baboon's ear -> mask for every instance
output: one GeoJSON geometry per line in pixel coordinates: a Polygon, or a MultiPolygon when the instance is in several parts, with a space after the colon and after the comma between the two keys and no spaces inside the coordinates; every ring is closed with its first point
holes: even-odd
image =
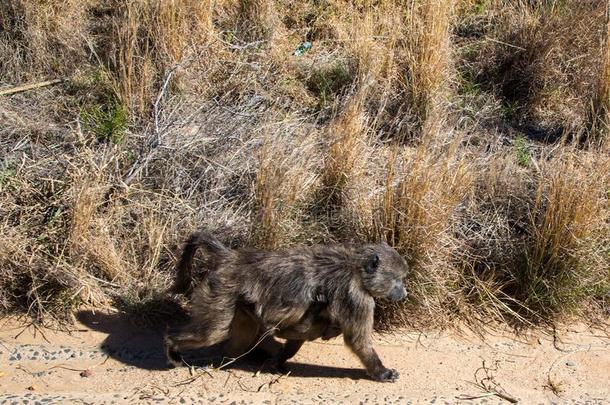
{"type": "Polygon", "coordinates": [[[375,273],[378,267],[379,263],[379,257],[375,252],[370,258],[367,263],[365,267],[366,272],[370,274],[371,274],[375,273]]]}

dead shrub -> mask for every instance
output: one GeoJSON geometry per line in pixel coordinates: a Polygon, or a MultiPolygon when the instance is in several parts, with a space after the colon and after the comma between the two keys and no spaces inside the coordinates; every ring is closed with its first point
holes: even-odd
{"type": "Polygon", "coordinates": [[[610,150],[610,5],[606,14],[606,28],[605,43],[602,51],[600,75],[599,76],[596,96],[593,101],[593,114],[591,128],[593,134],[596,142],[602,146],[606,151],[610,150]]]}

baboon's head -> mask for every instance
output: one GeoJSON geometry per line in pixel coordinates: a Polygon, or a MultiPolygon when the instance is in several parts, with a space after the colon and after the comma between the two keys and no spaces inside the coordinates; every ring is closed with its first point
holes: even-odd
{"type": "Polygon", "coordinates": [[[400,256],[397,251],[384,242],[380,244],[374,245],[369,245],[363,248],[361,258],[362,258],[360,271],[364,287],[374,298],[384,298],[396,302],[406,299],[407,293],[404,282],[409,270],[406,260],[400,256]]]}

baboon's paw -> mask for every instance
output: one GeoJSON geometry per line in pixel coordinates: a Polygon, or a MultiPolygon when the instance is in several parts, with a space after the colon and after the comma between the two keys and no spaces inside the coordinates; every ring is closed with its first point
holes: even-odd
{"type": "Polygon", "coordinates": [[[399,377],[399,373],[394,369],[386,369],[377,374],[374,378],[379,381],[384,382],[395,382],[399,377]]]}

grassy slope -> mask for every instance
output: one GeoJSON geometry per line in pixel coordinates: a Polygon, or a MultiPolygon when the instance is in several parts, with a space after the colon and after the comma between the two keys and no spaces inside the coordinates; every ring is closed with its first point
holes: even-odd
{"type": "Polygon", "coordinates": [[[28,310],[35,315],[66,314],[80,304],[116,305],[145,315],[158,309],[155,304],[169,282],[180,242],[198,225],[215,230],[226,243],[275,247],[312,242],[387,240],[405,254],[414,268],[411,302],[399,308],[380,303],[380,327],[432,320],[441,323],[458,315],[469,320],[494,318],[510,322],[536,322],[567,314],[608,314],[610,253],[609,58],[607,5],[605,1],[560,0],[543,2],[479,0],[340,2],[141,0],[131,2],[11,0],[0,5],[0,88],[61,76],[70,80],[61,85],[0,98],[0,312],[28,310]],[[303,41],[312,41],[313,48],[300,57],[293,53],[303,41]]]}

